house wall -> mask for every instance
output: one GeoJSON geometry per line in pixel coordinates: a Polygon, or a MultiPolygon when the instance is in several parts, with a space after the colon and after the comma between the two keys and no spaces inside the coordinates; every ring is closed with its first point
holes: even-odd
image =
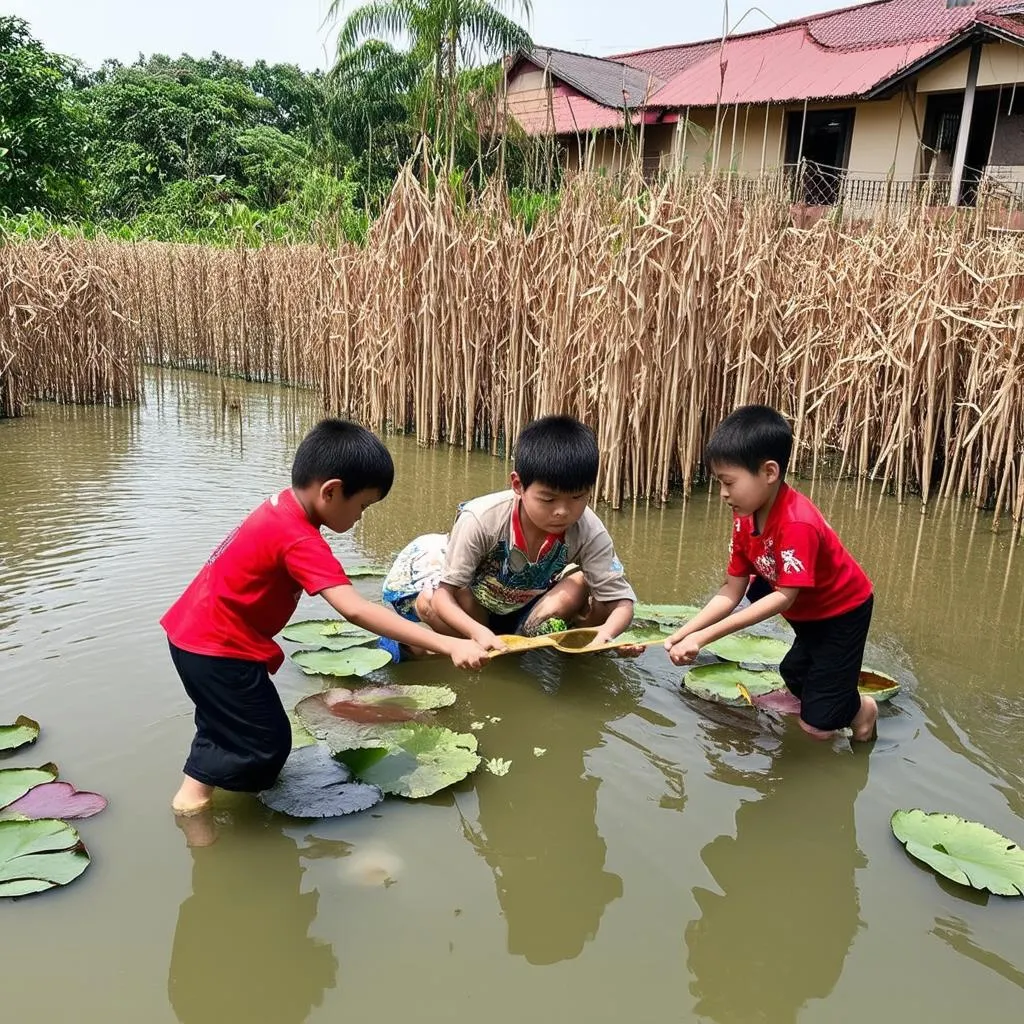
{"type": "MultiPolygon", "coordinates": [[[[1024,47],[1002,43],[983,46],[978,81],[979,87],[1003,85],[1024,81],[1024,47]]],[[[963,51],[921,75],[917,82],[917,91],[923,93],[961,90],[965,88],[969,61],[969,51],[963,51]]]]}
{"type": "Polygon", "coordinates": [[[923,126],[925,98],[920,96],[908,97],[904,94],[894,99],[856,104],[848,168],[850,177],[890,176],[901,179],[910,178],[919,172],[920,141],[917,126],[923,126]]]}

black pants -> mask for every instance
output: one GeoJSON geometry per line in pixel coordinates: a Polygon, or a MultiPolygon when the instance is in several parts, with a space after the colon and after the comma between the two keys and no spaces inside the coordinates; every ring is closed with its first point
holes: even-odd
{"type": "Polygon", "coordinates": [[[272,786],[291,751],[291,726],[279,695],[264,664],[235,658],[193,654],[170,644],[171,657],[188,695],[195,705],[196,734],[184,767],[185,774],[202,783],[232,791],[257,792],[272,786]]]}
{"type": "Polygon", "coordinates": [[[810,726],[825,731],[848,727],[860,709],[859,676],[873,608],[873,595],[851,611],[828,619],[809,621],[790,621],[797,638],[778,669],[789,690],[801,700],[801,718],[810,726]]]}

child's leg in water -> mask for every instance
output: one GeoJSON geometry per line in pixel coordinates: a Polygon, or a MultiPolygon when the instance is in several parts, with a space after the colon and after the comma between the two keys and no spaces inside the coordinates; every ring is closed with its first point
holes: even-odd
{"type": "Polygon", "coordinates": [[[200,814],[210,808],[214,787],[197,781],[186,774],[179,789],[172,800],[172,809],[176,815],[189,816],[200,814]]]}
{"type": "Polygon", "coordinates": [[[589,589],[581,572],[577,572],[558,582],[537,600],[520,629],[524,635],[531,635],[546,621],[552,619],[561,619],[571,626],[600,625],[586,620],[590,617],[588,608],[589,596],[589,589]]]}

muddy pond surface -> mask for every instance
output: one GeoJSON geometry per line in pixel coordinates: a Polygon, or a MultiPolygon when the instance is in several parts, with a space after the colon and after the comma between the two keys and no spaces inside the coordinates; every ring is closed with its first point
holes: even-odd
{"type": "MultiPolygon", "coordinates": [[[[854,485],[818,485],[811,492],[876,582],[877,594],[869,661],[898,675],[905,687],[884,712],[874,749],[810,742],[791,719],[779,736],[743,711],[706,704],[679,691],[680,672],[656,649],[633,661],[539,653],[499,660],[479,674],[458,674],[445,662],[394,665],[382,674],[397,682],[447,682],[460,696],[441,722],[463,731],[479,720],[481,753],[513,762],[503,778],[480,771],[453,789],[416,803],[393,799],[350,819],[296,823],[243,797],[217,803],[218,842],[189,850],[167,807],[191,736],[190,707],[171,666],[158,618],[226,533],[259,501],[286,483],[293,447],[318,415],[313,396],[289,390],[238,386],[242,409],[222,412],[219,390],[208,377],[151,375],[144,406],[129,410],[37,408],[26,420],[0,422],[0,722],[28,713],[45,727],[39,743],[4,764],[58,763],[63,778],[109,796],[109,809],[79,825],[94,861],[82,879],[63,890],[0,905],[0,1019],[25,1022],[255,1024],[342,1020],[480,1022],[813,1022],[1018,1019],[1024,1000],[1024,903],[963,890],[910,860],[888,829],[894,808],[958,812],[1024,842],[1024,554],[966,505],[920,511],[854,485]]],[[[642,600],[700,602],[718,585],[727,541],[728,509],[701,493],[687,504],[603,513],[642,600]]],[[[384,562],[415,533],[446,529],[458,500],[504,487],[507,466],[485,455],[422,449],[400,437],[389,442],[399,471],[392,495],[335,545],[341,559],[384,562]]],[[[276,678],[288,704],[321,687],[287,661],[276,678]]],[[[322,617],[327,606],[305,597],[297,617],[322,617]]]]}

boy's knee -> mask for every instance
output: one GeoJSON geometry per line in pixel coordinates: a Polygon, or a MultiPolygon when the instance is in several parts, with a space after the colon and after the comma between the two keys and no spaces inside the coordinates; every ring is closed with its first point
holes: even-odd
{"type": "Polygon", "coordinates": [[[820,740],[827,740],[832,738],[835,732],[835,729],[821,729],[809,723],[801,716],[798,721],[801,729],[807,734],[813,738],[820,740]]]}

